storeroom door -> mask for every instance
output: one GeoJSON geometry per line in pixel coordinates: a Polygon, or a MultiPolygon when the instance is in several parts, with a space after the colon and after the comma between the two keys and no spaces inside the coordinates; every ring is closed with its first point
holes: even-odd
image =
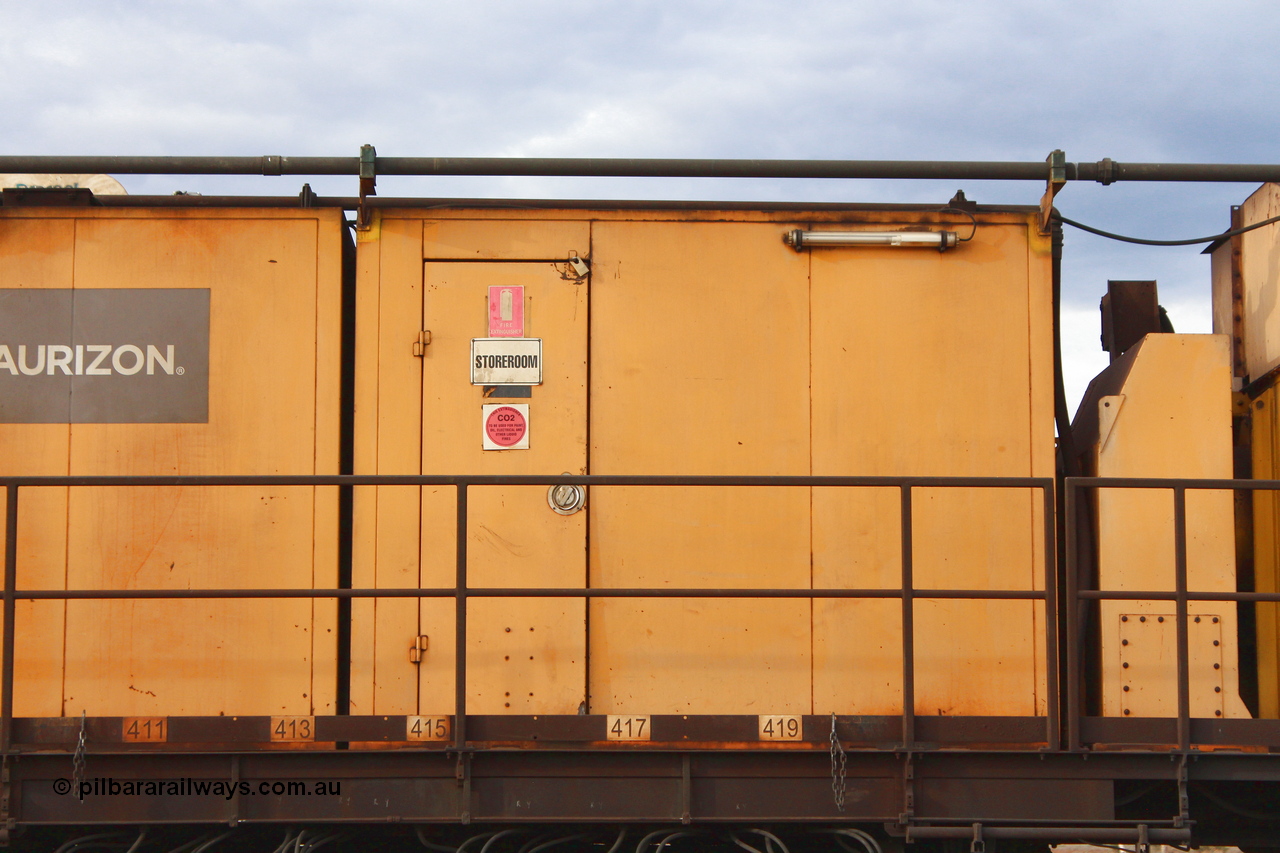
{"type": "MultiPolygon", "coordinates": [[[[588,223],[455,222],[425,223],[423,329],[430,331],[430,343],[423,349],[422,474],[547,475],[586,473],[587,279],[563,259],[587,245],[588,223]],[[519,365],[514,375],[473,376],[474,353],[499,356],[484,364],[519,365]],[[481,251],[498,257],[471,261],[481,251]]],[[[474,714],[575,714],[585,700],[586,608],[583,598],[476,598],[468,603],[468,712],[474,714]]],[[[549,505],[547,486],[471,486],[468,495],[468,578],[470,587],[582,588],[586,581],[586,512],[560,514],[549,505]]],[[[423,599],[419,624],[432,649],[419,668],[419,713],[441,713],[453,707],[453,655],[435,651],[453,646],[455,602],[451,599],[423,599]]],[[[452,587],[455,576],[456,489],[422,489],[421,586],[452,587]]]]}

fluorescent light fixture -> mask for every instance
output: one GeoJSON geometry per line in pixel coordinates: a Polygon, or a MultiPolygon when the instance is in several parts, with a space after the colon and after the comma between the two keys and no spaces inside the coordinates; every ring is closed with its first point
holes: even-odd
{"type": "Polygon", "coordinates": [[[805,231],[797,229],[785,234],[783,240],[798,251],[808,248],[864,246],[930,247],[943,251],[958,245],[957,233],[949,231],[908,231],[886,232],[862,231],[805,231]]]}

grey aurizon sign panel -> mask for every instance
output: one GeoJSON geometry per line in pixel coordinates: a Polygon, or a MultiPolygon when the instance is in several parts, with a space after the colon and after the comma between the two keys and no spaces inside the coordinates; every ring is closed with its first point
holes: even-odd
{"type": "Polygon", "coordinates": [[[0,423],[208,423],[208,409],[210,290],[206,289],[0,289],[0,423]]]}

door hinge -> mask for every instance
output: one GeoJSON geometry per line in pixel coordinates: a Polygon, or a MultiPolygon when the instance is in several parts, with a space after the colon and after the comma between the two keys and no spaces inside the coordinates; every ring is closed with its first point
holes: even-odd
{"type": "Polygon", "coordinates": [[[417,339],[413,345],[413,355],[416,357],[424,357],[426,353],[426,349],[432,343],[432,333],[428,330],[423,330],[418,333],[417,339]]]}
{"type": "Polygon", "coordinates": [[[419,635],[414,640],[409,652],[410,662],[414,664],[420,664],[428,648],[428,635],[419,635]]]}

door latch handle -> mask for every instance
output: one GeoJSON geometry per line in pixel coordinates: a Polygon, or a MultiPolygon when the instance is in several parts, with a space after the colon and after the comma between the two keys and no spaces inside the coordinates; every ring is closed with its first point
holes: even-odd
{"type": "MultiPolygon", "coordinates": [[[[552,485],[548,490],[547,498],[549,507],[559,515],[571,515],[585,508],[586,492],[584,486],[567,484],[552,485]]],[[[564,472],[566,476],[571,476],[568,472],[564,472]]]]}

